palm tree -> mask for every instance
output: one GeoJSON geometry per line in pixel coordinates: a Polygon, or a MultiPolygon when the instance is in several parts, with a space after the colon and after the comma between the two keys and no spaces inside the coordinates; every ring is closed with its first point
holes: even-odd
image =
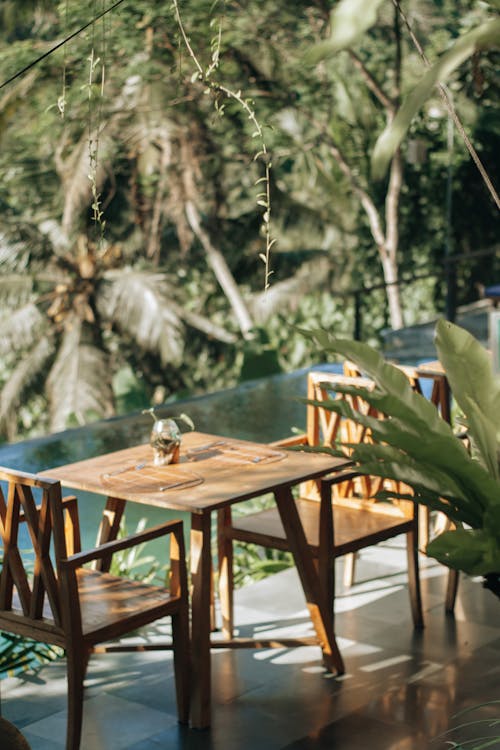
{"type": "Polygon", "coordinates": [[[82,233],[67,253],[55,252],[47,238],[30,228],[30,239],[18,228],[18,241],[4,234],[0,239],[0,308],[2,312],[2,333],[0,352],[7,364],[14,363],[0,393],[0,426],[11,439],[16,435],[18,410],[28,389],[46,393],[49,413],[48,427],[52,430],[63,430],[72,420],[82,424],[90,418],[110,416],[115,409],[112,385],[113,377],[133,350],[137,363],[151,354],[156,356],[159,368],[182,363],[187,325],[226,343],[234,342],[235,334],[213,323],[206,317],[184,307],[181,293],[170,273],[145,262],[141,252],[122,251],[116,244],[92,243],[82,233]]]}

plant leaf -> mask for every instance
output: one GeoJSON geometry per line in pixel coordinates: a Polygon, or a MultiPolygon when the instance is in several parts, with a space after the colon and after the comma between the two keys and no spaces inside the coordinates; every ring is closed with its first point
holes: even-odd
{"type": "Polygon", "coordinates": [[[500,38],[500,20],[494,18],[488,22],[459,37],[454,44],[424,75],[419,82],[406,98],[393,121],[386,127],[377,140],[372,156],[372,174],[375,179],[381,179],[385,174],[392,157],[405,136],[414,117],[427,99],[436,85],[445,81],[451,74],[458,67],[478,50],[497,46],[500,38]]]}
{"type": "Polygon", "coordinates": [[[26,354],[15,368],[4,386],[0,395],[0,424],[5,424],[9,428],[9,421],[15,418],[15,414],[20,403],[25,390],[43,369],[45,365],[53,354],[54,348],[54,341],[49,337],[43,337],[38,340],[30,351],[26,354]]]}
{"type": "Polygon", "coordinates": [[[67,326],[56,358],[47,379],[47,390],[49,397],[51,413],[51,429],[58,431],[66,429],[71,419],[75,419],[78,424],[84,424],[89,421],[89,417],[106,417],[111,415],[113,410],[112,395],[110,379],[111,375],[108,361],[104,352],[86,340],[86,327],[77,316],[73,315],[67,322],[67,326]]]}
{"type": "Polygon", "coordinates": [[[446,372],[454,397],[467,418],[468,428],[473,442],[489,472],[495,477],[499,477],[497,448],[500,436],[500,379],[493,374],[490,355],[468,331],[447,321],[439,320],[436,326],[435,340],[439,358],[446,372]]]}
{"type": "MultiPolygon", "coordinates": [[[[355,362],[359,369],[372,377],[376,385],[374,389],[355,389],[363,399],[392,418],[384,420],[378,420],[351,409],[347,403],[342,401],[314,402],[319,406],[329,408],[371,428],[375,440],[387,443],[400,451],[401,456],[407,455],[419,463],[422,471],[434,476],[437,471],[443,483],[441,489],[448,499],[460,507],[462,518],[475,527],[481,527],[483,510],[500,502],[500,486],[494,475],[490,475],[480,463],[469,456],[446,422],[441,417],[432,403],[413,391],[405,375],[398,369],[386,363],[381,355],[366,344],[336,339],[323,330],[308,332],[319,342],[326,351],[342,355],[355,362]],[[445,480],[445,474],[452,482],[445,480]]],[[[365,461],[371,450],[374,458],[381,447],[367,445],[356,449],[353,456],[365,461]]],[[[390,477],[387,468],[372,463],[365,472],[390,477]]],[[[391,477],[412,484],[412,478],[409,474],[391,477]]],[[[423,484],[419,485],[439,492],[437,486],[423,484]]],[[[337,386],[338,391],[350,390],[341,386],[337,386]]],[[[420,483],[423,478],[414,476],[415,481],[420,483]]]]}
{"type": "Polygon", "coordinates": [[[349,47],[376,22],[378,9],[383,0],[341,0],[332,11],[330,17],[331,31],[330,38],[314,46],[306,56],[306,63],[314,64],[335,54],[340,50],[349,47]]]}
{"type": "Polygon", "coordinates": [[[500,549],[490,536],[485,530],[465,529],[458,529],[451,531],[446,531],[430,542],[427,547],[427,553],[449,567],[463,571],[471,575],[483,575],[500,571],[500,549]]]}
{"type": "Polygon", "coordinates": [[[39,309],[36,305],[31,302],[15,310],[2,317],[1,324],[2,336],[0,340],[0,354],[6,354],[29,348],[38,338],[44,323],[44,318],[39,309]]]}
{"type": "Polygon", "coordinates": [[[169,299],[173,292],[172,287],[165,275],[127,268],[122,270],[107,273],[98,298],[98,307],[103,316],[116,323],[121,330],[129,333],[140,347],[146,351],[158,352],[163,364],[170,363],[176,365],[181,364],[184,347],[183,325],[175,311],[169,304],[169,299]]]}

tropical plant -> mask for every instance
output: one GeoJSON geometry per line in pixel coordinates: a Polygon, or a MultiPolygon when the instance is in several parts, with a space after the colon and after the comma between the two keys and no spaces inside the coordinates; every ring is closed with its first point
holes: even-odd
{"type": "Polygon", "coordinates": [[[308,333],[326,353],[340,355],[352,361],[376,383],[373,390],[348,386],[339,389],[358,394],[388,417],[382,420],[354,411],[344,401],[311,402],[345,415],[370,429],[374,439],[374,444],[339,444],[332,448],[319,448],[335,455],[350,455],[361,473],[402,481],[412,489],[411,494],[388,491],[380,493],[379,500],[412,499],[446,515],[454,527],[442,532],[427,545],[427,553],[449,567],[484,577],[486,585],[500,594],[500,379],[493,374],[490,355],[466,330],[440,319],[436,327],[436,348],[454,396],[461,410],[471,444],[470,454],[450,425],[441,418],[432,403],[412,389],[407,378],[398,368],[387,363],[377,351],[365,344],[338,339],[321,329],[308,333]]]}
{"type": "Polygon", "coordinates": [[[58,647],[6,632],[2,632],[0,636],[0,674],[11,674],[26,670],[40,664],[57,659],[63,655],[63,650],[58,647]]]}
{"type": "MultiPolygon", "coordinates": [[[[132,548],[115,553],[112,558],[110,571],[113,575],[126,577],[132,580],[141,581],[147,583],[156,583],[163,586],[168,578],[168,570],[166,565],[160,565],[156,556],[152,553],[145,554],[147,548],[147,544],[141,544],[132,548]]],[[[120,528],[118,538],[123,538],[128,536],[125,516],[123,516],[120,524],[120,528]]],[[[146,528],[147,522],[147,518],[141,518],[138,522],[134,533],[140,533],[146,528]]]]}
{"type": "Polygon", "coordinates": [[[452,750],[486,750],[486,748],[500,748],[500,735],[494,736],[490,731],[496,729],[500,724],[499,710],[500,706],[500,700],[493,700],[481,704],[470,706],[455,714],[451,718],[460,722],[434,739],[446,739],[446,746],[452,750]],[[479,731],[484,733],[478,736],[479,731]],[[482,714],[487,714],[483,719],[482,714]]]}
{"type": "MultiPolygon", "coordinates": [[[[500,20],[486,16],[488,20],[457,39],[450,50],[431,66],[399,1],[393,0],[393,21],[389,23],[384,16],[387,4],[380,0],[341,0],[330,10],[329,37],[311,48],[306,58],[307,62],[327,64],[332,57],[338,62],[340,51],[349,53],[353,70],[357,72],[369,93],[374,97],[385,120],[385,126],[373,145],[370,170],[360,168],[355,156],[351,156],[331,127],[327,134],[331,152],[350,189],[359,201],[366,216],[382,267],[392,328],[401,328],[404,324],[403,310],[397,281],[401,264],[401,206],[405,197],[404,172],[405,158],[401,146],[415,116],[425,101],[439,89],[444,102],[461,134],[495,200],[497,208],[500,207],[498,196],[454,108],[450,94],[442,84],[464,61],[481,51],[498,45],[500,33],[500,20]],[[358,47],[370,44],[370,34],[380,29],[385,31],[388,46],[392,49],[391,75],[387,76],[373,70],[372,62],[359,52],[358,47]],[[428,68],[415,86],[415,62],[428,68]],[[389,176],[384,186],[377,187],[376,180],[384,176],[387,171],[389,176]],[[412,67],[406,65],[403,55],[411,59],[412,67]],[[409,46],[404,44],[405,36],[409,36],[409,46]],[[408,92],[408,84],[414,88],[408,92]]],[[[375,128],[379,127],[380,117],[374,112],[372,116],[375,128]]],[[[412,15],[417,18],[416,28],[421,24],[416,10],[412,15]]]]}
{"type": "MultiPolygon", "coordinates": [[[[238,588],[263,579],[294,566],[293,554],[281,550],[266,548],[252,544],[240,544],[235,542],[233,563],[234,585],[238,588]]],[[[246,502],[234,506],[234,515],[243,516],[265,510],[275,506],[275,502],[273,494],[268,494],[261,497],[252,499],[246,502]]]]}
{"type": "MultiPolygon", "coordinates": [[[[369,163],[376,135],[387,123],[382,94],[397,93],[395,50],[396,20],[390,1],[380,8],[378,21],[355,46],[313,69],[304,66],[304,53],[329,34],[330,10],[341,3],[300,0],[287,4],[258,0],[250,4],[187,0],[180,5],[183,26],[203,76],[186,51],[173,5],[143,0],[127,3],[89,24],[106,7],[104,0],[91,2],[0,2],[0,66],[6,79],[0,83],[0,209],[0,319],[3,335],[0,344],[0,435],[13,439],[18,431],[56,430],[97,417],[235,383],[246,345],[256,328],[264,328],[283,370],[311,363],[314,352],[302,342],[285,340],[281,321],[330,326],[345,334],[346,289],[379,283],[382,273],[364,205],[383,222],[384,189],[371,182],[369,163]],[[261,235],[261,166],[253,157],[262,140],[242,103],[259,116],[272,164],[269,187],[273,208],[272,287],[265,292],[260,254],[269,241],[261,235]],[[214,97],[210,84],[215,79],[237,94],[240,101],[214,97]],[[317,313],[326,292],[335,296],[328,315],[317,313]],[[71,40],[51,52],[67,36],[71,40]]],[[[435,197],[446,167],[442,132],[424,115],[411,127],[432,153],[425,170],[407,163],[399,221],[400,247],[398,277],[415,269],[440,272],[445,217],[435,197]]],[[[481,150],[494,154],[494,121],[489,115],[496,103],[493,69],[470,67],[456,84],[472,129],[481,120],[481,150]],[[481,95],[475,83],[483,76],[481,95]]],[[[425,35],[430,53],[460,31],[464,7],[448,0],[441,4],[412,1],[412,18],[425,35]]],[[[481,206],[481,222],[464,222],[456,232],[463,250],[492,243],[496,228],[487,207],[481,206]]],[[[383,291],[370,292],[370,319],[375,334],[388,323],[383,291]]],[[[402,32],[402,89],[413,84],[415,56],[402,32]]],[[[474,174],[453,189],[476,212],[474,174]]],[[[431,281],[421,310],[420,315],[434,312],[431,281]]],[[[487,12],[482,3],[473,8],[479,22],[487,12]]],[[[468,302],[475,287],[466,279],[463,288],[468,302]]],[[[492,269],[480,265],[483,283],[492,269]]]]}

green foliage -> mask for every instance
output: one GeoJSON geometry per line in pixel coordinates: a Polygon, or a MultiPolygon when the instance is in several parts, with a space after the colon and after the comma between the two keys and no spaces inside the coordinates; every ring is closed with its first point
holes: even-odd
{"type": "MultiPolygon", "coordinates": [[[[391,8],[379,5],[376,24],[354,43],[358,67],[347,50],[313,70],[303,64],[304,53],[327,38],[332,3],[311,2],[231,4],[188,0],[180,5],[185,31],[204,75],[193,80],[193,59],[187,55],[172,5],[141,0],[125,3],[0,91],[0,209],[0,320],[2,327],[0,382],[0,430],[3,438],[37,434],[157,403],[236,384],[248,348],[207,249],[206,238],[225,261],[255,328],[265,331],[270,347],[252,364],[252,376],[280,367],[284,371],[316,361],[314,348],[290,332],[290,324],[334,327],[340,335],[353,332],[352,303],[345,289],[377,285],[383,276],[367,218],[333,150],[338,146],[363,189],[368,191],[384,225],[384,188],[371,183],[370,154],[386,119],[383,109],[366,83],[363,67],[388,93],[394,89],[394,27],[391,8]],[[264,305],[260,254],[271,242],[261,223],[271,201],[274,238],[271,285],[264,305]],[[263,137],[272,166],[270,181],[260,183],[264,158],[254,161],[263,137]],[[195,232],[187,208],[195,206],[202,232],[195,232]],[[213,83],[240,95],[229,99],[213,83]],[[90,85],[89,57],[95,62],[90,85]],[[104,69],[104,90],[97,86],[104,69]],[[124,384],[121,373],[132,373],[124,384]]],[[[441,270],[446,225],[443,207],[447,160],[445,132],[424,112],[412,122],[411,135],[424,141],[430,158],[425,165],[406,165],[399,224],[401,275],[416,269],[441,270]]],[[[89,6],[70,0],[66,3],[2,3],[10,19],[0,32],[0,66],[5,80],[90,20],[89,6]]],[[[467,126],[484,154],[495,155],[495,122],[492,117],[497,98],[493,61],[484,54],[456,75],[454,94],[468,114],[467,126]]],[[[496,219],[491,206],[479,201],[476,177],[460,154],[454,154],[455,244],[465,251],[495,241],[496,219]]],[[[491,12],[483,5],[412,3],[413,19],[425,36],[431,57],[460,32],[479,25],[491,12]]],[[[363,337],[374,343],[389,320],[383,290],[366,293],[363,337]]],[[[436,286],[430,281],[419,299],[412,292],[403,297],[410,323],[432,315],[436,286]]],[[[460,302],[474,298],[474,285],[490,280],[495,267],[480,262],[460,276],[460,302]]],[[[417,81],[421,66],[407,38],[402,38],[404,89],[417,81]]],[[[355,19],[355,26],[369,18],[368,12],[355,19]]]]}
{"type": "Polygon", "coordinates": [[[439,736],[439,740],[446,737],[448,745],[455,750],[483,750],[500,746],[500,735],[493,735],[489,730],[494,729],[500,725],[500,717],[498,713],[498,707],[500,707],[500,700],[495,700],[471,706],[456,714],[451,718],[460,722],[439,736]],[[497,714],[488,715],[484,718],[475,718],[476,716],[489,713],[497,707],[497,714]],[[469,719],[464,722],[464,718],[469,719]]]}
{"type": "MultiPolygon", "coordinates": [[[[375,444],[340,445],[330,451],[342,456],[350,449],[361,473],[404,482],[412,488],[415,501],[442,512],[457,526],[456,530],[445,531],[427,546],[427,553],[450,567],[485,576],[500,572],[500,484],[498,470],[500,436],[498,417],[500,381],[492,375],[488,355],[468,332],[441,319],[436,327],[436,346],[456,399],[463,410],[473,448],[471,456],[452,429],[439,415],[433,404],[412,389],[405,375],[398,369],[387,363],[378,352],[365,344],[337,339],[322,329],[308,333],[326,353],[340,355],[352,361],[376,383],[374,390],[345,387],[338,390],[357,393],[389,418],[381,420],[355,412],[346,402],[332,400],[322,405],[370,428],[375,444]]],[[[394,493],[381,493],[381,498],[399,497],[394,493]]]]}
{"type": "Polygon", "coordinates": [[[63,655],[63,650],[58,647],[36,641],[13,634],[2,631],[0,637],[0,674],[10,675],[36,666],[58,658],[63,655]]]}
{"type": "MultiPolygon", "coordinates": [[[[119,551],[113,555],[110,571],[112,575],[120,576],[147,583],[155,583],[159,585],[164,585],[168,575],[168,565],[161,565],[157,558],[154,554],[144,554],[146,545],[147,544],[143,543],[126,550],[119,551]]],[[[120,528],[118,538],[123,538],[129,535],[127,531],[126,520],[124,515],[120,524],[120,528]]],[[[134,533],[140,533],[146,528],[147,522],[147,518],[142,518],[138,522],[134,533]]]]}
{"type": "MultiPolygon", "coordinates": [[[[252,544],[245,544],[234,542],[234,549],[233,570],[235,587],[241,587],[250,583],[258,581],[288,568],[294,565],[293,557],[291,553],[269,548],[265,548],[252,544]]],[[[236,505],[233,511],[236,515],[243,515],[252,514],[275,506],[275,501],[273,495],[267,495],[262,497],[253,499],[243,504],[236,505]]]]}
{"type": "Polygon", "coordinates": [[[315,46],[308,56],[308,60],[313,63],[332,55],[341,50],[352,46],[376,21],[378,9],[383,0],[341,0],[334,8],[331,14],[331,34],[328,40],[315,46]]]}
{"type": "Polygon", "coordinates": [[[372,173],[375,179],[383,177],[394,154],[407,132],[414,117],[428,99],[436,86],[444,83],[455,70],[466,60],[479,51],[498,46],[500,41],[500,20],[496,19],[488,22],[460,37],[448,51],[424,74],[414,90],[409,93],[394,119],[379,136],[372,155],[372,173]]]}

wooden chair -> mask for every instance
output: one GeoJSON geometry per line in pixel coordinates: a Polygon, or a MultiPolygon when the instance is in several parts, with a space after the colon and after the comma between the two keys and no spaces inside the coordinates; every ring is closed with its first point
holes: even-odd
{"type": "Polygon", "coordinates": [[[22,734],[19,729],[2,717],[0,717],[0,747],[4,750],[31,750],[30,746],[22,734]]]}
{"type": "Polygon", "coordinates": [[[0,528],[3,544],[3,561],[0,579],[0,629],[61,647],[67,652],[68,713],[66,750],[77,750],[80,745],[82,721],[84,678],[89,657],[99,644],[121,636],[165,616],[171,616],[177,703],[179,722],[187,723],[189,711],[189,637],[187,579],[182,521],[172,521],[116,541],[109,542],[87,552],[81,551],[76,497],[62,499],[60,482],[6,469],[0,467],[0,528]],[[170,589],[129,580],[82,566],[117,552],[162,536],[170,536],[170,589]],[[26,563],[24,550],[29,546],[32,564],[26,563]]]}
{"type": "MultiPolygon", "coordinates": [[[[418,564],[418,517],[414,502],[382,503],[374,500],[374,496],[384,483],[378,478],[361,476],[353,469],[323,479],[319,486],[313,482],[303,486],[297,504],[310,552],[317,567],[333,619],[335,589],[334,562],[338,558],[402,534],[406,534],[409,583],[412,616],[415,627],[423,627],[418,564]]],[[[232,546],[234,540],[288,551],[287,541],[277,508],[233,518],[229,508],[219,512],[219,582],[223,631],[227,638],[231,638],[233,631],[233,611],[232,546]]],[[[286,444],[329,445],[336,440],[351,442],[372,440],[369,431],[350,420],[320,407],[307,405],[307,435],[280,442],[286,444]]],[[[308,397],[320,401],[333,397],[349,402],[353,408],[375,416],[381,416],[360,398],[347,396],[335,390],[338,384],[370,386],[374,384],[365,379],[312,371],[308,377],[308,397]]]]}
{"type": "MultiPolygon", "coordinates": [[[[413,390],[422,395],[424,391],[423,381],[430,380],[431,384],[429,399],[434,404],[444,420],[451,424],[450,397],[450,391],[445,372],[439,362],[435,362],[419,367],[396,365],[407,377],[413,390]]],[[[419,516],[419,544],[424,551],[432,537],[449,528],[449,522],[443,514],[432,512],[425,506],[420,506],[418,510],[419,516]]],[[[453,613],[457,594],[459,579],[459,572],[450,568],[448,574],[447,588],[445,598],[445,612],[453,613]]],[[[346,559],[344,571],[344,584],[348,586],[354,584],[356,559],[354,554],[346,559]]],[[[363,376],[361,372],[353,362],[346,360],[343,364],[343,371],[345,375],[357,377],[363,376]]]]}

